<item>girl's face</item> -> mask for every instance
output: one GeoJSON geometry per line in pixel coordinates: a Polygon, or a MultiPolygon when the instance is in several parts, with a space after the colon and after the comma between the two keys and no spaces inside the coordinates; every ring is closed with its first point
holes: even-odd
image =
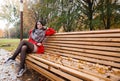
{"type": "Polygon", "coordinates": [[[39,29],[43,28],[42,24],[39,22],[37,22],[37,28],[39,29]]]}

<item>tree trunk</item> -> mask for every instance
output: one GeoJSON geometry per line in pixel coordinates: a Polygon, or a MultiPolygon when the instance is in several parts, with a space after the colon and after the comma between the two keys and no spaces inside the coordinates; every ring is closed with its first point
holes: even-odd
{"type": "Polygon", "coordinates": [[[105,29],[110,29],[111,20],[110,22],[111,17],[111,13],[110,10],[111,12],[110,7],[110,2],[111,1],[107,0],[107,21],[105,29]]]}
{"type": "Polygon", "coordinates": [[[89,14],[88,12],[89,16],[88,14],[89,22],[89,26],[90,30],[93,30],[92,19],[93,21],[93,9],[92,11],[93,2],[88,2],[89,10],[89,14]]]}

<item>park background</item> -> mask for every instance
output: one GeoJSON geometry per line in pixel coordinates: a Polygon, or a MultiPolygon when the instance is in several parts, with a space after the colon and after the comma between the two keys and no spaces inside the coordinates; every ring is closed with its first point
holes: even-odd
{"type": "MultiPolygon", "coordinates": [[[[24,39],[28,38],[28,33],[30,29],[34,28],[35,22],[40,19],[45,19],[43,20],[47,21],[47,27],[51,27],[55,29],[57,33],[58,32],[68,32],[85,31],[104,30],[120,29],[120,0],[23,0],[23,6],[24,4],[23,11],[23,37],[24,39]]],[[[13,52],[17,46],[20,41],[20,0],[0,0],[0,49],[5,49],[11,52],[13,52]]],[[[31,78],[31,75],[27,75],[31,73],[27,72],[29,73],[26,73],[26,77],[27,78],[23,77],[25,79],[20,81],[33,81],[31,78]]],[[[32,77],[36,78],[39,74],[33,72],[33,69],[28,71],[32,71],[33,75],[32,77]]],[[[2,55],[0,55],[1,57],[2,59],[2,55]]],[[[12,80],[8,78],[8,80],[12,80]]],[[[3,52],[0,53],[3,54],[3,52]]],[[[5,60],[4,58],[3,61],[5,60]]],[[[0,71],[1,73],[1,69],[0,71]]],[[[0,79],[1,81],[1,77],[0,79]]]]}
{"type": "MultiPolygon", "coordinates": [[[[38,20],[43,19],[47,21],[47,27],[51,27],[55,29],[58,32],[66,32],[85,31],[99,30],[110,29],[119,29],[120,27],[120,0],[23,0],[23,6],[24,4],[23,11],[23,37],[26,38],[28,37],[28,33],[30,29],[34,28],[35,22],[38,20]]],[[[20,38],[20,1],[18,0],[4,0],[0,6],[0,20],[4,21],[3,22],[0,26],[0,35],[1,38],[20,38]],[[1,25],[4,24],[5,26],[1,25]]]]}

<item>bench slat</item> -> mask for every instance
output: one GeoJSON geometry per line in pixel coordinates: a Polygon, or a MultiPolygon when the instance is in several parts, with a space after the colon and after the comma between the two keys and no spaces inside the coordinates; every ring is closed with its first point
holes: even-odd
{"type": "Polygon", "coordinates": [[[73,32],[69,32],[57,33],[54,35],[67,35],[65,34],[69,35],[67,34],[73,34],[71,35],[76,34],[94,34],[107,33],[120,33],[120,29],[115,29],[117,30],[101,30],[89,31],[85,31],[73,32]]]}
{"type": "MultiPolygon", "coordinates": [[[[59,75],[61,75],[66,78],[70,77],[69,78],[69,80],[71,80],[74,81],[72,80],[78,81],[82,81],[82,80],[76,77],[70,75],[66,73],[59,70],[60,69],[56,69],[52,67],[50,67],[50,66],[40,62],[40,61],[33,59],[35,58],[30,57],[26,58],[30,61],[31,61],[36,64],[45,68],[45,69],[49,69],[48,70],[58,74],[59,72],[59,75]]],[[[59,79],[58,80],[56,76],[56,80],[60,81],[59,80],[59,79]]],[[[60,77],[60,76],[57,77],[61,78],[60,77]]]]}
{"type": "Polygon", "coordinates": [[[107,42],[91,42],[79,41],[56,41],[52,40],[54,41],[50,41],[46,43],[56,43],[69,44],[77,44],[86,45],[90,45],[103,46],[109,46],[120,47],[120,44],[119,43],[107,42]]]}
{"type": "Polygon", "coordinates": [[[69,48],[65,47],[51,46],[45,46],[46,48],[59,49],[64,50],[77,52],[82,53],[80,52],[85,53],[91,53],[95,54],[104,55],[113,56],[120,57],[120,56],[119,52],[112,52],[106,51],[94,50],[88,49],[84,49],[80,48],[82,49],[74,48],[69,48]]]}
{"type": "MultiPolygon", "coordinates": [[[[112,79],[115,78],[115,77],[112,76],[113,74],[109,68],[110,67],[103,66],[102,64],[102,66],[99,64],[90,63],[85,61],[79,60],[74,59],[69,57],[63,57],[59,55],[56,55],[52,53],[46,53],[42,55],[41,56],[37,55],[36,56],[52,62],[58,64],[62,65],[69,68],[74,69],[78,71],[82,71],[81,72],[89,74],[100,78],[102,77],[103,78],[108,78],[106,77],[110,75],[113,77],[109,78],[110,79],[114,81],[115,81],[118,79],[116,78],[120,79],[119,76],[118,76],[117,75],[115,80],[112,79]]],[[[112,68],[112,72],[113,70],[115,68],[112,68]]]]}
{"type": "Polygon", "coordinates": [[[53,81],[58,81],[56,80],[62,81],[66,81],[57,76],[43,69],[29,61],[26,61],[26,63],[36,71],[40,73],[41,75],[41,73],[48,78],[53,81]]]}
{"type": "Polygon", "coordinates": [[[120,33],[115,33],[111,34],[107,33],[108,34],[84,34],[80,35],[82,34],[71,35],[67,34],[69,35],[54,35],[50,37],[71,37],[69,38],[73,37],[71,38],[75,37],[79,37],[77,38],[83,37],[81,38],[85,37],[84,38],[88,37],[91,38],[89,37],[98,38],[102,38],[100,37],[109,38],[113,38],[111,37],[115,38],[113,37],[118,38],[120,37],[120,33]]]}
{"type": "Polygon", "coordinates": [[[76,58],[78,58],[82,56],[85,57],[93,58],[98,59],[109,61],[111,61],[120,62],[120,59],[117,57],[112,57],[99,55],[91,54],[87,53],[89,54],[85,53],[82,53],[70,51],[57,49],[48,48],[47,47],[45,52],[49,52],[52,53],[50,52],[58,53],[62,53],[67,55],[65,56],[69,55],[73,55],[72,59],[73,58],[78,57],[76,58]],[[57,52],[54,51],[58,50],[57,51],[57,52]],[[76,57],[74,57],[74,56],[75,56],[76,57]]]}
{"type": "MultiPolygon", "coordinates": [[[[68,57],[72,57],[77,58],[77,59],[86,61],[91,62],[98,64],[100,64],[110,66],[117,68],[120,68],[120,63],[116,63],[112,61],[109,61],[103,60],[92,58],[80,56],[79,57],[77,56],[71,55],[73,54],[69,55],[71,54],[58,53],[56,54],[63,55],[68,57]]],[[[54,52],[50,52],[53,54],[54,54],[54,52]]],[[[56,53],[56,52],[55,51],[55,53],[56,53]]]]}
{"type": "Polygon", "coordinates": [[[120,38],[88,38],[90,37],[86,38],[84,38],[80,37],[82,38],[75,37],[77,38],[73,37],[74,38],[70,37],[72,38],[64,37],[55,37],[57,38],[53,37],[49,37],[48,39],[47,37],[47,41],[54,41],[52,40],[59,41],[86,41],[99,42],[120,42],[120,38]]]}
{"type": "Polygon", "coordinates": [[[65,47],[72,48],[85,49],[91,49],[96,50],[109,51],[114,51],[112,52],[116,51],[114,52],[120,52],[120,48],[118,47],[112,47],[98,46],[92,46],[86,45],[82,45],[76,44],[78,45],[70,44],[66,44],[52,43],[45,43],[48,45],[52,46],[65,47]]]}
{"type": "MultiPolygon", "coordinates": [[[[71,69],[61,65],[57,64],[54,63],[46,60],[39,57],[37,56],[39,55],[35,56],[31,55],[29,56],[35,59],[37,59],[42,62],[52,66],[60,69],[61,70],[71,74],[75,76],[79,77],[84,80],[91,81],[91,80],[94,81],[100,81],[101,79],[97,77],[91,75],[78,71],[71,69]]],[[[105,80],[107,81],[107,79],[105,80]]]]}

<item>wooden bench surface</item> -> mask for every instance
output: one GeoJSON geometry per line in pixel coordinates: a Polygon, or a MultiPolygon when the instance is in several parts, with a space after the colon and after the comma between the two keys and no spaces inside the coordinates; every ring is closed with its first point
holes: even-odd
{"type": "Polygon", "coordinates": [[[60,33],[56,33],[55,35],[48,37],[44,44],[45,48],[45,54],[41,55],[35,54],[29,54],[29,56],[27,58],[27,64],[29,65],[37,71],[44,74],[46,76],[52,80],[62,81],[63,80],[67,80],[78,81],[82,80],[93,81],[115,81],[120,80],[120,31],[119,29],[117,30],[108,30],[94,31],[74,32],[60,33]]]}

